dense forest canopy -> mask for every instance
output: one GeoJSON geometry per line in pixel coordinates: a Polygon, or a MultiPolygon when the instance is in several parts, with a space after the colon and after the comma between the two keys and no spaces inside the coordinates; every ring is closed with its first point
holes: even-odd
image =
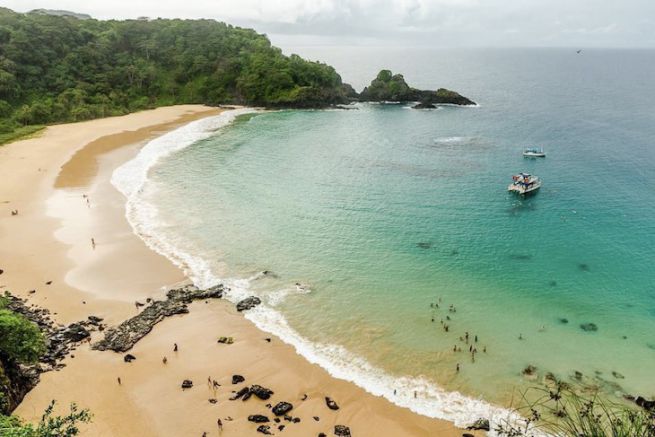
{"type": "Polygon", "coordinates": [[[126,113],[131,111],[165,105],[186,103],[223,104],[244,104],[274,107],[316,107],[345,102],[354,92],[350,86],[342,84],[341,78],[332,67],[321,63],[307,61],[296,55],[286,56],[264,36],[253,31],[210,20],[185,20],[173,19],[106,21],[32,13],[22,14],[0,7],[0,134],[28,125],[81,120],[126,113]]]}

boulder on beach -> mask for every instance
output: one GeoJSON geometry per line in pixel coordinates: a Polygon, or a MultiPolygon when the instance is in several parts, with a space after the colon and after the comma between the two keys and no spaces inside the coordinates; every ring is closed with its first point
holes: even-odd
{"type": "Polygon", "coordinates": [[[636,404],[644,409],[648,411],[655,411],[655,400],[650,401],[641,396],[638,396],[635,401],[636,404]]]}
{"type": "Polygon", "coordinates": [[[263,434],[268,435],[273,435],[270,431],[270,426],[264,425],[260,425],[257,429],[257,431],[263,434]]]}
{"type": "Polygon", "coordinates": [[[290,403],[283,401],[277,404],[272,408],[272,412],[277,416],[283,416],[285,415],[293,409],[293,405],[290,403]]]}
{"type": "Polygon", "coordinates": [[[181,385],[182,389],[188,389],[193,387],[193,383],[191,380],[185,379],[182,383],[181,385]]]}
{"type": "Polygon", "coordinates": [[[134,355],[130,354],[126,354],[123,358],[125,363],[130,363],[137,358],[134,355]]]}
{"type": "Polygon", "coordinates": [[[263,415],[255,414],[256,415],[252,415],[248,416],[248,421],[250,421],[256,423],[265,423],[270,421],[268,417],[263,415]]]}
{"type": "Polygon", "coordinates": [[[236,374],[232,376],[232,384],[238,384],[245,381],[245,378],[241,375],[236,374]]]}
{"type": "Polygon", "coordinates": [[[469,430],[480,430],[489,431],[490,429],[490,423],[488,419],[481,418],[477,420],[474,423],[466,428],[469,430]]]}
{"type": "Polygon", "coordinates": [[[84,328],[81,323],[71,323],[62,333],[62,334],[66,340],[76,342],[82,341],[90,336],[90,334],[87,329],[84,328]]]}
{"type": "Polygon", "coordinates": [[[325,401],[328,408],[332,410],[339,410],[339,407],[336,402],[329,397],[325,397],[325,401]]]}
{"type": "Polygon", "coordinates": [[[231,400],[235,400],[248,396],[245,400],[250,397],[250,388],[248,387],[244,387],[235,393],[236,394],[229,399],[231,400]]]}
{"type": "Polygon", "coordinates": [[[351,437],[351,433],[350,428],[344,425],[335,425],[334,432],[335,436],[344,437],[351,437]]]}
{"type": "Polygon", "coordinates": [[[268,400],[274,393],[273,391],[267,388],[263,387],[259,385],[254,385],[250,388],[250,392],[258,398],[262,400],[268,400]]]}
{"type": "Polygon", "coordinates": [[[255,296],[251,296],[238,302],[236,306],[238,312],[239,311],[240,312],[252,309],[253,308],[260,304],[261,304],[261,300],[257,297],[255,296]]]}

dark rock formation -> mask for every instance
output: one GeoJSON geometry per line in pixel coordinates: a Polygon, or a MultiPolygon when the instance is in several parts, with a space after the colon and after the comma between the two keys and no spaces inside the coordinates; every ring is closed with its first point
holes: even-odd
{"type": "Polygon", "coordinates": [[[193,383],[191,380],[185,379],[182,383],[181,385],[182,389],[189,389],[193,387],[193,383]]]}
{"type": "Polygon", "coordinates": [[[229,399],[232,400],[237,400],[241,398],[245,398],[243,399],[246,400],[250,397],[250,388],[248,387],[244,387],[235,393],[236,394],[229,399]]]}
{"type": "Polygon", "coordinates": [[[558,321],[562,324],[568,324],[568,322],[569,322],[567,318],[559,318],[558,321]]]}
{"type": "Polygon", "coordinates": [[[640,396],[638,396],[635,401],[636,404],[644,409],[648,411],[654,411],[655,413],[655,400],[647,401],[644,397],[640,396]]]}
{"type": "Polygon", "coordinates": [[[65,341],[74,342],[79,342],[89,337],[90,335],[89,331],[80,323],[73,323],[59,333],[63,337],[65,341]]]}
{"type": "Polygon", "coordinates": [[[103,339],[92,345],[94,350],[112,350],[116,352],[125,352],[129,350],[142,338],[151,331],[154,326],[165,318],[174,315],[188,313],[188,304],[195,300],[201,300],[222,297],[223,289],[221,284],[206,290],[200,290],[194,285],[168,291],[166,301],[153,301],[136,316],[122,323],[118,326],[107,330],[103,339]]]}
{"type": "Polygon", "coordinates": [[[426,90],[420,90],[410,87],[401,74],[393,74],[388,70],[381,70],[368,87],[365,88],[359,96],[360,101],[389,102],[419,102],[424,107],[430,107],[427,105],[443,104],[466,105],[476,105],[473,101],[453,91],[441,88],[436,91],[426,90]]]}
{"type": "Polygon", "coordinates": [[[350,428],[344,425],[335,425],[334,432],[335,436],[344,437],[351,437],[351,433],[350,428]]]}
{"type": "Polygon", "coordinates": [[[136,357],[134,355],[130,354],[126,354],[124,357],[124,361],[127,363],[131,363],[132,361],[136,359],[136,357]]]}
{"type": "Polygon", "coordinates": [[[414,108],[412,109],[436,109],[436,106],[428,101],[426,102],[421,102],[412,107],[414,108]]]}
{"type": "Polygon", "coordinates": [[[236,306],[237,310],[237,311],[241,312],[247,310],[249,310],[255,307],[260,304],[261,304],[261,300],[257,297],[255,296],[251,296],[238,302],[236,306]]]}
{"type": "Polygon", "coordinates": [[[325,401],[328,408],[332,410],[339,410],[339,407],[336,402],[329,397],[325,397],[325,401]]]}
{"type": "Polygon", "coordinates": [[[268,417],[263,415],[255,414],[257,415],[252,415],[248,416],[248,421],[250,421],[256,423],[265,423],[270,421],[268,417]]]}
{"type": "Polygon", "coordinates": [[[490,424],[488,419],[485,419],[481,418],[477,420],[474,423],[466,428],[469,430],[480,430],[489,431],[490,429],[490,424]]]}
{"type": "Polygon", "coordinates": [[[615,378],[620,379],[624,379],[625,377],[621,373],[614,371],[612,371],[612,374],[615,378]]]}
{"type": "Polygon", "coordinates": [[[242,376],[237,374],[232,376],[232,384],[238,384],[245,381],[245,378],[242,376]]]}
{"type": "Polygon", "coordinates": [[[262,400],[268,400],[274,393],[273,391],[267,388],[258,385],[254,385],[250,388],[250,392],[258,398],[262,400]]]}
{"type": "Polygon", "coordinates": [[[277,416],[281,416],[285,415],[293,409],[293,405],[287,402],[282,401],[277,404],[272,408],[272,412],[277,416]]]}
{"type": "Polygon", "coordinates": [[[594,332],[598,330],[598,328],[596,324],[592,323],[585,323],[580,325],[580,328],[585,331],[590,332],[594,332]]]}
{"type": "Polygon", "coordinates": [[[268,435],[273,435],[270,431],[270,426],[264,425],[260,425],[257,429],[257,431],[263,434],[268,435]]]}

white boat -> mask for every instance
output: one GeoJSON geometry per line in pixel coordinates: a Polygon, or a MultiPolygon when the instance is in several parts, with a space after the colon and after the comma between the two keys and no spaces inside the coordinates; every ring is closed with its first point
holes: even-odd
{"type": "Polygon", "coordinates": [[[508,191],[513,192],[524,195],[533,192],[537,190],[541,187],[541,180],[536,176],[526,173],[520,173],[517,175],[512,176],[513,181],[508,187],[508,191]]]}
{"type": "Polygon", "coordinates": [[[546,153],[544,152],[543,148],[526,148],[523,152],[523,156],[526,157],[545,157],[546,153]]]}

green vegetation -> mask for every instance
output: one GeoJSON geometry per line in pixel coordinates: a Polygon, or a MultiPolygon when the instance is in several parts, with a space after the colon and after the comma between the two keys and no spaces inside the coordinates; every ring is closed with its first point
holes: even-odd
{"type": "Polygon", "coordinates": [[[64,416],[53,416],[55,401],[51,402],[37,425],[23,423],[18,417],[8,415],[12,405],[11,394],[15,387],[11,379],[18,365],[35,364],[45,351],[45,342],[42,334],[38,327],[22,315],[8,309],[6,299],[0,296],[0,437],[66,437],[78,435],[79,431],[78,424],[90,422],[91,417],[88,410],[79,410],[75,404],[70,405],[70,412],[64,416]]]}
{"type": "Polygon", "coordinates": [[[371,84],[363,90],[359,97],[361,100],[381,102],[383,101],[406,102],[413,102],[417,101],[422,103],[424,107],[434,104],[475,105],[474,102],[456,92],[442,88],[436,91],[428,90],[419,90],[409,86],[401,74],[394,74],[389,70],[381,70],[371,84]]]}
{"type": "Polygon", "coordinates": [[[371,101],[411,101],[415,99],[413,91],[406,82],[402,74],[397,74],[393,75],[390,70],[381,70],[376,77],[371,83],[361,94],[362,98],[371,101]]]}
{"type": "Polygon", "coordinates": [[[4,362],[26,364],[35,363],[38,359],[45,351],[45,343],[42,335],[38,327],[23,316],[7,309],[3,309],[4,305],[4,300],[0,300],[0,360],[4,362]]]}
{"type": "Polygon", "coordinates": [[[79,410],[75,404],[70,405],[70,412],[64,416],[55,416],[53,413],[55,402],[52,401],[37,424],[24,423],[14,416],[4,416],[0,414],[0,435],[4,437],[71,437],[79,434],[79,425],[83,423],[87,423],[91,421],[91,416],[88,410],[79,410]]]}
{"type": "Polygon", "coordinates": [[[37,135],[46,126],[40,125],[28,125],[26,126],[21,126],[17,128],[10,132],[0,133],[0,145],[8,143],[20,139],[24,139],[32,137],[37,135]]]}
{"type": "Polygon", "coordinates": [[[217,104],[243,104],[272,107],[318,107],[345,102],[354,92],[329,65],[305,60],[296,55],[286,56],[279,49],[272,46],[265,35],[211,20],[151,20],[103,21],[32,13],[22,14],[0,7],[0,134],[10,133],[21,127],[59,122],[77,121],[120,114],[164,105],[190,103],[217,104]]]}
{"type": "Polygon", "coordinates": [[[553,388],[536,388],[523,396],[523,406],[516,411],[526,418],[524,424],[506,423],[502,424],[495,430],[499,435],[510,437],[529,437],[544,434],[562,436],[589,437],[655,437],[655,411],[649,411],[625,404],[614,403],[604,399],[596,393],[581,394],[568,384],[563,382],[557,382],[553,388]]]}

